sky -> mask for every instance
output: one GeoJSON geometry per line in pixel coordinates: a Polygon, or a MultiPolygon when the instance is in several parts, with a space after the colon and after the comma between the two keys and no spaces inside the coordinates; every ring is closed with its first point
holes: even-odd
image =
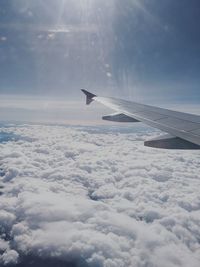
{"type": "Polygon", "coordinates": [[[89,107],[85,105],[85,97],[79,89],[83,88],[103,96],[112,96],[168,108],[200,114],[200,92],[199,87],[200,55],[200,0],[32,0],[0,0],[0,180],[0,266],[21,267],[27,266],[72,267],[178,267],[199,267],[200,259],[200,164],[200,156],[198,151],[161,150],[143,146],[145,141],[160,136],[162,132],[139,124],[114,124],[100,120],[102,116],[114,112],[93,102],[89,107]]]}
{"type": "Polygon", "coordinates": [[[32,1],[20,0],[2,0],[0,4],[0,94],[13,95],[39,96],[64,99],[71,101],[81,101],[80,88],[85,88],[96,93],[108,96],[116,96],[143,102],[166,103],[197,103],[200,96],[199,84],[200,76],[200,33],[199,29],[200,17],[200,4],[198,0],[187,1],[161,0],[126,0],[122,1],[118,0],[62,0],[58,1],[50,0],[36,0],[32,1]]]}

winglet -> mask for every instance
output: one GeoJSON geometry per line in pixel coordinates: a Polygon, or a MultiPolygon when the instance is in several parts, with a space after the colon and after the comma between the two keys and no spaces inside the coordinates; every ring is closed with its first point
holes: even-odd
{"type": "Polygon", "coordinates": [[[81,90],[86,96],[86,104],[89,105],[94,99],[93,98],[97,96],[89,92],[84,89],[81,89],[81,90]]]}

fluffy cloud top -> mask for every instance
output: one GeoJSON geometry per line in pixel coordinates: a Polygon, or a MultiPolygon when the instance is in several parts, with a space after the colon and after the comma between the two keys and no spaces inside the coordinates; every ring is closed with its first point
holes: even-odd
{"type": "Polygon", "coordinates": [[[20,137],[0,144],[0,174],[1,178],[0,215],[0,265],[20,265],[28,257],[51,261],[60,261],[67,265],[62,266],[123,267],[132,266],[142,267],[147,266],[163,267],[186,266],[197,267],[200,263],[200,179],[199,152],[158,150],[144,147],[142,140],[155,133],[140,133],[132,131],[116,130],[106,130],[102,127],[95,128],[87,127],[69,127],[30,125],[23,125],[19,127],[12,126],[1,129],[5,133],[20,137]]]}

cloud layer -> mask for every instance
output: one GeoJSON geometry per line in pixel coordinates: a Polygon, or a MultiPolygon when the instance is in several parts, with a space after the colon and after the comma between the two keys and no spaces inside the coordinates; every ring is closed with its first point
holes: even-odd
{"type": "Polygon", "coordinates": [[[0,261],[1,265],[12,264],[19,264],[27,257],[36,257],[42,260],[59,260],[75,266],[103,266],[108,267],[139,266],[162,266],[166,267],[181,266],[199,266],[200,260],[200,198],[199,194],[200,182],[199,152],[170,151],[145,148],[142,141],[147,138],[158,133],[154,132],[140,133],[135,129],[129,130],[99,127],[71,127],[31,125],[23,125],[19,127],[14,126],[2,128],[4,135],[13,133],[20,138],[0,144],[0,174],[1,178],[0,215],[0,261]]]}

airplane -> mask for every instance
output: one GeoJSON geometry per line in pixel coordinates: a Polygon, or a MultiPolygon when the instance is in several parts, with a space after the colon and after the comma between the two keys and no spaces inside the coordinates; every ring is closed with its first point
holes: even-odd
{"type": "Polygon", "coordinates": [[[200,116],[166,109],[138,103],[115,98],[111,97],[101,97],[89,92],[85,89],[81,89],[86,96],[86,103],[88,106],[91,102],[96,101],[116,111],[116,113],[108,115],[102,117],[103,120],[119,122],[142,122],[150,126],[158,129],[167,133],[168,134],[163,135],[151,140],[145,141],[144,145],[148,147],[168,149],[182,149],[186,150],[191,149],[200,149],[200,116]]]}

